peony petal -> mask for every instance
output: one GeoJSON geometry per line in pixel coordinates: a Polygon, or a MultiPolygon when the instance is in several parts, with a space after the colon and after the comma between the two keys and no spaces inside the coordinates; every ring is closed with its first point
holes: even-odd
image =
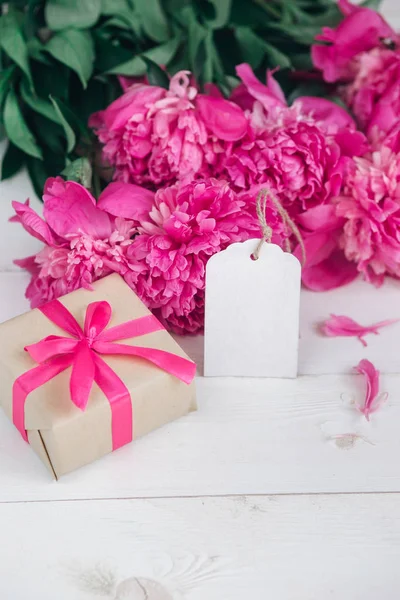
{"type": "Polygon", "coordinates": [[[398,322],[398,320],[389,320],[383,321],[367,326],[362,326],[352,319],[342,315],[337,315],[331,314],[329,319],[322,323],[321,328],[322,333],[329,337],[357,337],[365,347],[368,343],[363,339],[365,335],[370,334],[378,335],[381,327],[387,326],[398,322]]]}
{"type": "Polygon", "coordinates": [[[142,115],[145,111],[146,107],[150,107],[156,102],[165,96],[166,92],[164,88],[142,84],[133,84],[122,96],[109,105],[107,109],[103,111],[102,117],[105,126],[108,130],[113,131],[122,127],[128,122],[131,117],[137,114],[142,115]]]}
{"type": "Polygon", "coordinates": [[[268,111],[278,106],[279,107],[286,106],[286,102],[282,91],[278,83],[272,78],[272,73],[268,72],[267,77],[267,85],[262,84],[256,77],[249,64],[243,63],[236,67],[236,72],[251,95],[262,104],[264,108],[268,111]]]}
{"type": "Polygon", "coordinates": [[[274,95],[274,97],[282,103],[282,107],[287,105],[286,97],[281,87],[278,82],[273,75],[276,70],[272,71],[268,68],[266,78],[268,90],[274,95]]]}
{"type": "Polygon", "coordinates": [[[368,359],[364,359],[354,368],[357,372],[365,376],[366,380],[366,396],[363,404],[358,406],[359,410],[363,413],[367,420],[369,420],[370,414],[375,411],[378,407],[374,405],[374,401],[378,399],[380,371],[376,369],[372,363],[368,359]]]}
{"type": "MultiPolygon", "coordinates": [[[[306,257],[306,268],[309,268],[319,264],[331,256],[337,245],[336,238],[326,231],[321,231],[303,237],[303,241],[306,257]]],[[[300,261],[301,255],[301,248],[299,244],[293,253],[300,261]]]]}
{"type": "Polygon", "coordinates": [[[35,238],[48,245],[52,246],[56,246],[57,242],[48,224],[34,211],[30,207],[28,201],[24,204],[13,200],[12,205],[17,215],[11,218],[12,222],[20,222],[26,231],[35,238]]]}
{"type": "Polygon", "coordinates": [[[133,184],[118,182],[113,182],[108,185],[101,194],[98,201],[98,208],[114,216],[121,217],[137,221],[141,221],[148,218],[149,214],[153,205],[155,195],[154,192],[133,184]]]}
{"type": "Polygon", "coordinates": [[[300,106],[302,114],[308,114],[318,121],[322,121],[326,125],[332,124],[337,126],[340,128],[349,127],[355,129],[356,125],[352,117],[345,109],[326,99],[315,97],[304,96],[298,98],[293,102],[293,106],[300,106]]]}
{"type": "Polygon", "coordinates": [[[40,268],[36,261],[36,255],[32,255],[34,256],[30,256],[23,259],[15,259],[13,262],[15,265],[28,271],[31,275],[35,275],[39,272],[40,268]]]}
{"type": "Polygon", "coordinates": [[[302,272],[302,281],[305,287],[314,291],[325,291],[337,288],[347,284],[357,278],[358,274],[357,268],[355,264],[347,261],[343,253],[339,249],[330,255],[327,259],[313,266],[304,268],[302,272]]]}
{"type": "Polygon", "coordinates": [[[363,133],[359,131],[355,131],[346,129],[343,129],[338,131],[335,135],[335,141],[340,147],[342,156],[346,156],[351,158],[357,156],[361,156],[367,152],[369,148],[367,139],[363,133]]]}
{"type": "Polygon", "coordinates": [[[247,88],[244,84],[239,84],[232,92],[230,96],[230,100],[241,107],[244,110],[252,110],[255,100],[253,96],[249,92],[247,88]]]}
{"type": "MultiPolygon", "coordinates": [[[[392,128],[394,126],[398,124],[398,115],[396,109],[396,102],[392,99],[390,94],[383,95],[373,109],[368,125],[368,129],[367,134],[370,135],[376,127],[381,132],[389,132],[392,128]]],[[[398,89],[398,84],[396,81],[396,89],[398,89]]]]}
{"type": "Polygon", "coordinates": [[[91,128],[96,130],[101,128],[103,126],[104,122],[104,110],[102,110],[91,114],[88,120],[88,126],[91,128]]]}
{"type": "MultiPolygon", "coordinates": [[[[341,72],[336,64],[336,56],[334,46],[320,45],[314,45],[311,49],[312,64],[323,72],[323,77],[326,82],[335,82],[340,78],[341,72]]],[[[316,39],[321,39],[322,36],[317,36],[316,39]]]]}
{"type": "Polygon", "coordinates": [[[86,188],[75,182],[69,181],[65,182],[61,177],[56,178],[51,178],[46,181],[44,195],[44,217],[52,229],[63,238],[80,233],[90,235],[95,238],[108,238],[111,234],[111,224],[109,216],[104,212],[98,209],[94,198],[86,188]]]}
{"type": "Polygon", "coordinates": [[[297,222],[303,228],[312,232],[324,232],[341,229],[344,223],[344,219],[336,215],[336,208],[332,205],[319,205],[306,211],[302,214],[298,215],[297,222]]]}
{"type": "Polygon", "coordinates": [[[212,133],[222,140],[227,141],[236,141],[242,138],[246,133],[248,126],[248,122],[242,109],[237,105],[229,101],[222,98],[207,96],[199,94],[196,99],[196,106],[205,124],[212,133]]]}
{"type": "Polygon", "coordinates": [[[389,26],[380,14],[373,10],[360,7],[354,10],[349,3],[343,3],[343,8],[346,16],[335,30],[324,28],[322,35],[315,36],[318,41],[331,42],[331,46],[314,45],[311,52],[314,65],[323,71],[324,80],[328,82],[335,82],[341,79],[351,79],[352,75],[350,67],[352,59],[359,53],[368,51],[380,45],[381,38],[387,38],[396,37],[394,30],[389,26]]]}

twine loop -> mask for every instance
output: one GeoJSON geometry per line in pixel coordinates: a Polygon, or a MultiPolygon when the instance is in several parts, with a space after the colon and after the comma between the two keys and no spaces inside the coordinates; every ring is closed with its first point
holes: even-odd
{"type": "MultiPolygon", "coordinates": [[[[259,242],[255,250],[251,256],[252,260],[258,260],[263,243],[271,243],[272,240],[273,230],[268,224],[266,217],[266,208],[268,199],[270,199],[275,207],[280,216],[285,227],[290,229],[296,238],[301,249],[302,257],[301,263],[304,268],[306,260],[306,253],[304,243],[300,232],[297,226],[279,201],[277,197],[273,194],[269,188],[263,188],[258,192],[256,203],[256,210],[262,233],[262,238],[259,242]]],[[[287,237],[285,240],[285,251],[291,253],[291,248],[290,242],[287,237]]]]}

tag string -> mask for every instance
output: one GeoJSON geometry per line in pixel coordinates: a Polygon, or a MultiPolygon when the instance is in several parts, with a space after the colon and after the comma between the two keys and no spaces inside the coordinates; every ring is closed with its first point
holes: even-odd
{"type": "MultiPolygon", "coordinates": [[[[262,237],[252,255],[253,260],[258,260],[260,253],[260,251],[264,243],[271,243],[273,232],[272,228],[268,225],[266,217],[266,208],[268,199],[270,199],[278,212],[286,228],[290,229],[296,238],[301,249],[302,257],[301,265],[304,266],[306,261],[306,253],[304,243],[300,232],[297,226],[274,194],[267,188],[263,188],[258,193],[256,201],[256,211],[262,232],[262,237]]],[[[291,252],[291,247],[289,239],[285,239],[285,248],[286,252],[291,252]]]]}

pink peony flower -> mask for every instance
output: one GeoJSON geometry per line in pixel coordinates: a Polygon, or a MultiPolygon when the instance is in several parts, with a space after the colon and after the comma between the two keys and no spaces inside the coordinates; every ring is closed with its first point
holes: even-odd
{"type": "MultiPolygon", "coordinates": [[[[139,233],[127,250],[130,269],[125,275],[126,280],[146,304],[167,327],[178,333],[196,333],[204,327],[204,312],[205,266],[210,256],[226,248],[229,244],[260,236],[260,229],[255,212],[255,201],[258,189],[251,192],[238,194],[233,191],[226,182],[209,179],[197,181],[184,185],[179,184],[159,190],[155,195],[151,210],[140,220],[139,233]]],[[[273,207],[268,207],[267,218],[274,232],[273,242],[281,244],[287,234],[279,217],[273,207]]],[[[109,206],[111,213],[119,213],[119,205],[117,201],[113,207],[109,206]]]]}
{"type": "Polygon", "coordinates": [[[370,134],[376,129],[384,133],[388,132],[397,122],[400,109],[400,52],[381,47],[359,54],[353,61],[354,80],[342,88],[341,92],[344,100],[351,109],[357,120],[359,125],[370,134]]]}
{"type": "Polygon", "coordinates": [[[389,26],[380,14],[373,10],[353,5],[347,0],[339,0],[339,7],[345,17],[336,29],[324,27],[321,34],[315,37],[317,41],[323,42],[323,44],[317,44],[312,47],[312,57],[314,65],[322,71],[324,80],[328,82],[351,81],[354,75],[354,66],[353,62],[360,53],[367,52],[381,45],[383,41],[396,40],[397,36],[393,29],[389,26]]]}
{"type": "Polygon", "coordinates": [[[149,205],[149,192],[132,185],[122,186],[118,183],[110,184],[103,193],[97,206],[95,200],[88,190],[79,184],[57,177],[46,180],[43,198],[44,202],[44,221],[29,207],[29,203],[12,202],[17,215],[11,220],[20,222],[29,233],[43,242],[45,246],[37,255],[14,262],[27,270],[33,275],[26,294],[33,308],[44,303],[81,287],[90,288],[92,282],[112,272],[117,272],[124,276],[129,269],[127,251],[132,242],[131,238],[136,229],[136,225],[149,205]],[[106,205],[116,197],[121,201],[122,213],[126,195],[130,196],[136,208],[131,211],[131,220],[112,216],[101,208],[106,205]]]}
{"type": "Polygon", "coordinates": [[[348,167],[343,190],[337,201],[336,215],[344,220],[343,231],[339,238],[339,244],[348,260],[353,262],[366,279],[377,285],[382,284],[385,274],[400,278],[400,151],[398,135],[394,134],[387,138],[383,146],[379,143],[367,154],[361,158],[356,158],[348,167]]]}
{"type": "Polygon", "coordinates": [[[238,65],[237,71],[243,82],[236,99],[244,106],[248,107],[246,112],[251,126],[245,137],[235,144],[225,160],[226,173],[238,189],[246,189],[255,185],[265,184],[275,189],[291,215],[295,216],[307,209],[327,202],[340,192],[344,168],[348,156],[360,154],[364,149],[365,137],[355,130],[355,123],[345,110],[327,100],[307,97],[298,99],[290,109],[286,103],[281,89],[269,72],[266,86],[256,79],[249,65],[238,65]]]}
{"type": "Polygon", "coordinates": [[[103,153],[104,160],[115,168],[114,178],[126,182],[131,182],[155,186],[172,182],[178,179],[188,182],[195,177],[208,176],[218,170],[218,162],[232,142],[239,140],[246,132],[248,124],[243,112],[237,105],[214,94],[209,96],[198,93],[197,88],[192,85],[189,78],[190,72],[181,71],[171,79],[169,90],[144,84],[134,84],[104,111],[92,115],[89,124],[96,130],[100,141],[104,144],[103,153]]]}

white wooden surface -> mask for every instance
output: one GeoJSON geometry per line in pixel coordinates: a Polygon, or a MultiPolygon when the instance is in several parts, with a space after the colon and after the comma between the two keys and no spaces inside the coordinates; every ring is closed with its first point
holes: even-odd
{"type": "MultiPolygon", "coordinates": [[[[400,592],[400,466],[400,324],[382,330],[380,336],[368,336],[365,350],[357,340],[321,338],[315,325],[331,313],[345,314],[367,323],[400,316],[400,283],[390,282],[378,291],[360,281],[346,288],[322,295],[303,291],[301,298],[299,380],[202,378],[202,338],[180,340],[199,365],[198,389],[199,412],[175,423],[54,484],[38,460],[0,413],[0,600],[80,600],[102,598],[113,600],[316,600],[398,600],[400,592]],[[370,358],[383,373],[381,390],[389,392],[388,403],[368,423],[354,410],[354,400],[363,396],[363,381],[350,370],[362,358],[370,358]]],[[[24,174],[0,185],[0,320],[5,320],[28,309],[23,293],[28,278],[14,267],[11,259],[31,254],[41,246],[8,220],[11,200],[31,197],[33,206],[40,207],[24,174]]],[[[383,2],[387,14],[400,25],[396,0],[383,2]]]]}
{"type": "Polygon", "coordinates": [[[316,496],[251,496],[74,502],[3,504],[0,511],[3,556],[0,562],[0,589],[4,600],[182,600],[326,600],[331,598],[345,600],[394,600],[398,598],[399,584],[398,565],[400,541],[400,516],[398,495],[372,495],[316,496]]]}

